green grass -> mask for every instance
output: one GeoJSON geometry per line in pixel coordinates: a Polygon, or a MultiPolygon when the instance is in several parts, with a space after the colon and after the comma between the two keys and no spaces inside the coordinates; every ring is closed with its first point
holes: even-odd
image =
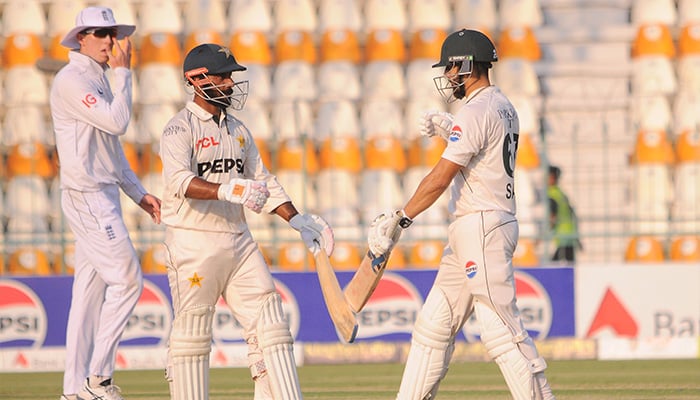
{"type": "MultiPolygon", "coordinates": [[[[700,360],[618,361],[550,361],[547,374],[558,400],[641,400],[648,399],[681,400],[700,399],[700,360]]],[[[398,388],[403,368],[401,364],[351,364],[347,365],[309,365],[299,368],[299,375],[305,399],[394,399],[398,388]]],[[[497,366],[493,363],[454,363],[441,386],[438,398],[442,400],[449,399],[511,399],[497,366]]],[[[32,400],[57,399],[60,393],[62,373],[0,373],[0,399],[32,400]]],[[[127,400],[164,400],[169,399],[167,386],[161,371],[118,371],[115,375],[116,383],[122,387],[123,394],[127,400]]],[[[252,385],[247,368],[225,369],[211,369],[210,400],[234,399],[252,399],[252,385]]]]}

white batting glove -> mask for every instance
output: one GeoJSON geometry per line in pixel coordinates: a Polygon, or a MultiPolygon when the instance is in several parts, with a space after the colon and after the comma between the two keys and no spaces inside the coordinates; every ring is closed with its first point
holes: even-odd
{"type": "Polygon", "coordinates": [[[419,119],[419,127],[421,135],[431,137],[438,135],[445,140],[448,140],[454,121],[454,116],[447,112],[435,110],[428,110],[419,119]]]}
{"type": "Polygon", "coordinates": [[[221,184],[218,190],[218,199],[228,201],[232,203],[241,204],[248,208],[256,213],[260,213],[270,194],[264,181],[258,181],[247,179],[234,178],[227,184],[221,184]]]}
{"type": "Polygon", "coordinates": [[[289,220],[290,226],[300,233],[302,240],[310,251],[315,255],[320,249],[324,250],[329,257],[332,253],[334,248],[334,234],[329,224],[320,216],[313,214],[297,214],[289,220]]]}
{"type": "Polygon", "coordinates": [[[405,216],[402,210],[397,210],[388,214],[384,213],[376,217],[371,223],[368,234],[368,243],[370,251],[376,258],[392,250],[394,246],[399,239],[403,229],[399,224],[402,218],[405,216]]]}

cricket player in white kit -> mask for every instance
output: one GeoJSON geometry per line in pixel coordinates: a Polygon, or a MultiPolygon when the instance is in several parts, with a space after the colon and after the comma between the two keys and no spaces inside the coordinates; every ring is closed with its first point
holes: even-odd
{"type": "Polygon", "coordinates": [[[255,387],[255,399],[300,399],[301,395],[293,351],[293,338],[269,269],[247,226],[243,206],[255,212],[274,213],[288,221],[291,227],[300,232],[303,242],[313,251],[325,251],[330,255],[334,245],[332,229],[319,216],[299,214],[282,187],[263,164],[250,130],[227,109],[242,110],[248,93],[248,81],[234,82],[232,73],[247,69],[238,64],[228,48],[214,44],[202,44],[192,49],[184,59],[183,72],[186,85],[194,91],[193,99],[167,123],[163,131],[160,150],[165,187],[163,203],[163,220],[166,225],[166,238],[168,277],[174,306],[174,320],[170,337],[166,375],[173,400],[208,400],[209,359],[212,337],[212,321],[217,301],[222,295],[241,327],[248,346],[248,360],[255,387]]]}
{"type": "Polygon", "coordinates": [[[411,345],[397,399],[404,400],[432,399],[436,397],[439,384],[446,374],[453,350],[455,337],[471,314],[475,312],[480,328],[482,341],[491,357],[498,365],[515,400],[548,400],[554,397],[543,372],[547,366],[524,327],[516,303],[512,259],[518,238],[513,177],[519,129],[518,116],[513,106],[497,87],[491,85],[488,74],[491,63],[497,61],[496,49],[488,37],[478,31],[460,30],[449,35],[442,45],[440,61],[432,67],[444,68],[444,75],[435,78],[436,87],[448,101],[463,100],[462,106],[454,116],[446,112],[430,111],[421,118],[421,132],[427,136],[440,135],[448,142],[441,159],[423,180],[402,210],[378,216],[369,228],[369,247],[373,254],[380,255],[392,248],[403,229],[408,228],[415,217],[433,204],[449,186],[451,191],[449,207],[454,219],[448,228],[448,243],[444,250],[436,278],[414,326],[411,345]]]}
{"type": "Polygon", "coordinates": [[[117,24],[110,8],[88,6],[77,15],[75,27],[65,35],[61,44],[73,50],[69,54],[69,64],[60,70],[54,78],[50,94],[50,103],[60,167],[61,207],[75,238],[75,268],[71,303],[66,336],[66,360],[62,399],[87,399],[122,400],[119,389],[112,381],[118,343],[132,311],[140,296],[143,284],[139,260],[122,217],[119,193],[120,188],[160,224],[160,200],[146,192],[126,160],[118,137],[125,133],[131,116],[132,100],[132,83],[130,67],[130,42],[128,38],[134,31],[134,26],[117,24]],[[108,67],[114,71],[114,88],[110,85],[104,73],[108,67]],[[126,39],[123,47],[116,39],[126,39]]]}

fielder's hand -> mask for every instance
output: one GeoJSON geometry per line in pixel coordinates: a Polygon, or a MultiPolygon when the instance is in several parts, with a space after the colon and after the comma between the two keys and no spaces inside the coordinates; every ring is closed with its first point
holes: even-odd
{"type": "Polygon", "coordinates": [[[376,257],[385,254],[393,249],[394,246],[399,239],[403,229],[399,223],[405,216],[402,210],[397,210],[389,214],[384,213],[376,217],[371,224],[368,233],[368,243],[370,252],[376,257]]]}
{"type": "Polygon", "coordinates": [[[228,201],[232,203],[241,204],[248,208],[256,213],[260,213],[270,194],[266,186],[266,182],[246,179],[233,178],[228,184],[221,184],[218,190],[218,199],[228,201]]]}
{"type": "Polygon", "coordinates": [[[300,233],[302,239],[305,244],[314,255],[322,248],[329,257],[332,253],[334,248],[334,237],[332,229],[326,221],[320,216],[313,214],[297,214],[288,221],[291,227],[300,233]]]}
{"type": "Polygon", "coordinates": [[[421,135],[431,137],[438,135],[445,140],[448,140],[454,121],[454,117],[451,113],[435,110],[428,110],[419,118],[419,126],[421,135]]]}

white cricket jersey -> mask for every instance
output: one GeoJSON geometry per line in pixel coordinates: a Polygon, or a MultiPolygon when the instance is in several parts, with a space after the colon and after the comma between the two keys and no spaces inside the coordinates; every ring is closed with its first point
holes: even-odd
{"type": "Polygon", "coordinates": [[[458,217],[475,212],[500,210],[515,214],[516,207],[513,177],[519,129],[519,120],[515,108],[500,90],[493,85],[471,94],[464,104],[455,115],[454,123],[442,157],[463,166],[451,184],[451,198],[448,206],[451,213],[458,217]]]}
{"type": "Polygon", "coordinates": [[[220,200],[203,200],[186,198],[185,193],[192,179],[197,177],[213,183],[227,183],[234,178],[242,178],[266,181],[270,195],[262,211],[270,212],[290,199],[274,175],[269,172],[263,163],[256,145],[248,128],[230,113],[222,114],[219,123],[209,113],[191,101],[166,124],[161,138],[160,153],[163,165],[163,173],[165,188],[162,200],[162,220],[167,226],[188,229],[223,232],[243,232],[248,230],[242,205],[220,200]]]}
{"type": "Polygon", "coordinates": [[[118,184],[131,199],[138,203],[147,192],[143,187],[134,173],[124,155],[119,136],[125,134],[131,117],[132,97],[132,80],[131,71],[127,68],[119,67],[114,69],[114,92],[105,75],[105,68],[91,58],[76,51],[70,51],[69,56],[69,63],[56,74],[50,91],[50,105],[60,166],[60,188],[86,192],[100,191],[105,185],[118,184]]]}

